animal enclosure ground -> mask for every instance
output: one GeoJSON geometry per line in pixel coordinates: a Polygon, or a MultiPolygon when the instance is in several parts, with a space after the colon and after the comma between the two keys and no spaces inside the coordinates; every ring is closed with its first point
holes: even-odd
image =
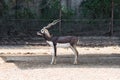
{"type": "Polygon", "coordinates": [[[119,80],[120,78],[120,46],[99,47],[77,47],[77,49],[79,52],[79,64],[77,65],[73,65],[74,56],[72,51],[70,49],[66,49],[60,48],[58,50],[57,64],[55,65],[50,65],[51,58],[50,47],[46,46],[26,46],[22,45],[20,46],[0,46],[0,57],[1,55],[0,64],[0,80],[119,80]],[[8,62],[5,62],[5,60],[8,60],[8,62]]]}
{"type": "MultiPolygon", "coordinates": [[[[18,46],[16,45],[14,46],[10,45],[8,46],[0,46],[0,56],[25,56],[40,55],[51,55],[51,47],[47,46],[33,46],[19,45],[18,46]]],[[[77,46],[77,49],[79,53],[79,55],[90,54],[119,54],[120,52],[120,46],[115,46],[101,47],[81,47],[77,46]]],[[[60,55],[68,55],[73,54],[72,50],[69,48],[58,48],[57,54],[60,55]]]]}

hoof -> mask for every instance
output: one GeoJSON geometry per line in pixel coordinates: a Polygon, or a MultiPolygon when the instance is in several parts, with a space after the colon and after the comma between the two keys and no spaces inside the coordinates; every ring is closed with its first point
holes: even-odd
{"type": "Polygon", "coordinates": [[[52,65],[56,64],[56,61],[52,62],[50,64],[52,65]]]}
{"type": "Polygon", "coordinates": [[[77,62],[72,63],[75,65],[76,65],[79,63],[77,62]]]}
{"type": "Polygon", "coordinates": [[[51,65],[55,65],[57,63],[50,63],[51,65]]]}

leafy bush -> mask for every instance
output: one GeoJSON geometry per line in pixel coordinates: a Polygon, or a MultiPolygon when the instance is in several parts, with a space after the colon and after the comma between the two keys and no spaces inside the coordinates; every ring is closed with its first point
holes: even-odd
{"type": "Polygon", "coordinates": [[[87,18],[97,19],[100,18],[101,19],[102,18],[106,18],[104,19],[109,18],[110,18],[111,14],[111,0],[86,0],[82,2],[80,6],[82,8],[81,11],[83,12],[83,16],[87,18]]]}
{"type": "Polygon", "coordinates": [[[64,6],[62,6],[62,16],[63,14],[62,18],[69,19],[73,16],[74,16],[75,13],[74,10],[67,8],[64,6]]]}
{"type": "MultiPolygon", "coordinates": [[[[85,18],[98,19],[107,19],[111,18],[111,10],[112,0],[83,0],[83,1],[80,6],[81,12],[82,10],[83,15],[85,18]]],[[[119,19],[120,17],[120,0],[114,0],[114,15],[115,13],[114,18],[119,19]]]]}

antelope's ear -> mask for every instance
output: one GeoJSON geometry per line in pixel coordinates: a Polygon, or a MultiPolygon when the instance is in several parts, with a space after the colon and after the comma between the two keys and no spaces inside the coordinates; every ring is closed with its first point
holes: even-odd
{"type": "Polygon", "coordinates": [[[44,35],[39,32],[37,32],[37,35],[41,36],[44,35]]]}

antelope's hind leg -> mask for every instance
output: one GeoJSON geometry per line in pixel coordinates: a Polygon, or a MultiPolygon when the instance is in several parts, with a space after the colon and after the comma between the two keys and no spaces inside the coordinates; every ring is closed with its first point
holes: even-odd
{"type": "Polygon", "coordinates": [[[74,53],[75,55],[74,64],[78,64],[78,52],[75,45],[71,46],[70,47],[74,53]]]}

